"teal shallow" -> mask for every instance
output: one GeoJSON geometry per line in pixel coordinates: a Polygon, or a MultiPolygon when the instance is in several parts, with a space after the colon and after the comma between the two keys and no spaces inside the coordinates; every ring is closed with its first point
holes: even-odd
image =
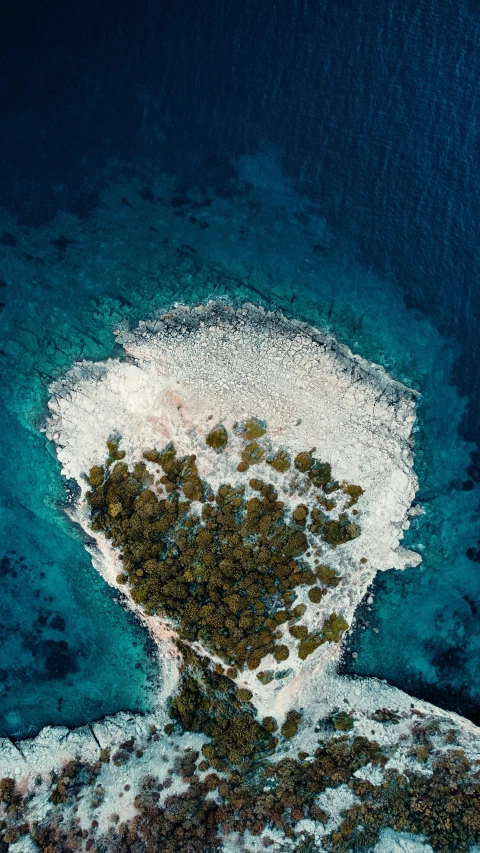
{"type": "MultiPolygon", "coordinates": [[[[115,353],[114,327],[125,321],[132,323],[177,300],[195,302],[214,297],[263,302],[325,327],[366,358],[384,365],[396,377],[421,391],[416,439],[416,466],[420,481],[419,499],[425,511],[407,534],[408,546],[421,551],[424,561],[419,569],[387,573],[377,581],[373,609],[362,608],[362,623],[352,637],[347,668],[356,673],[384,677],[403,688],[464,712],[475,718],[480,701],[480,622],[473,617],[480,597],[480,572],[464,553],[476,540],[478,488],[464,488],[470,448],[457,436],[463,405],[450,381],[454,352],[428,322],[407,309],[397,290],[361,267],[325,226],[323,236],[330,257],[313,276],[304,255],[312,250],[312,233],[293,216],[309,203],[292,193],[274,162],[262,160],[261,175],[269,174],[268,185],[254,190],[255,227],[246,221],[247,235],[239,240],[236,220],[244,213],[244,194],[213,202],[209,229],[188,232],[189,224],[175,220],[171,211],[157,210],[162,223],[161,237],[152,237],[150,201],[137,208],[135,220],[120,202],[124,186],[88,226],[69,219],[23,233],[21,249],[38,258],[26,262],[18,248],[4,249],[8,304],[3,316],[4,407],[2,413],[3,462],[0,477],[4,555],[1,571],[3,613],[0,652],[0,734],[27,735],[47,724],[77,725],[119,710],[144,710],[154,701],[156,669],[145,632],[118,603],[93,568],[78,533],[62,511],[66,496],[53,450],[40,431],[45,415],[49,382],[79,358],[99,359],[115,353]],[[65,258],[50,249],[60,228],[79,243],[65,258]]],[[[129,198],[138,202],[138,187],[132,182],[129,198]]],[[[251,160],[249,176],[255,177],[255,160],[251,160]]]]}
{"type": "Polygon", "coordinates": [[[36,367],[40,367],[44,354],[40,340],[38,348],[23,346],[22,355],[25,374],[15,374],[15,364],[8,363],[7,407],[1,414],[2,464],[0,475],[3,557],[0,564],[2,595],[0,674],[1,733],[11,735],[32,734],[48,723],[78,725],[121,709],[146,710],[149,700],[149,685],[153,686],[155,678],[153,649],[132,615],[125,612],[93,568],[79,536],[60,508],[64,495],[57,464],[43,436],[38,433],[32,421],[41,414],[46,400],[45,388],[37,381],[36,367]]]}

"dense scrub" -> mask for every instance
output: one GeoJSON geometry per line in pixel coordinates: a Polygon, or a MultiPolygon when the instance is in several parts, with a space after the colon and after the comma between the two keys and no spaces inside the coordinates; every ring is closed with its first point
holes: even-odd
{"type": "MultiPolygon", "coordinates": [[[[360,535],[360,527],[350,519],[345,508],[336,519],[328,515],[336,503],[325,496],[337,490],[357,499],[363,490],[333,481],[330,465],[316,460],[311,452],[299,453],[294,460],[294,470],[304,492],[310,488],[312,508],[303,503],[292,509],[280,499],[274,485],[256,477],[239,477],[235,484],[222,484],[215,493],[200,476],[195,455],[179,457],[172,443],[161,451],[146,451],[143,458],[158,467],[160,476],[156,482],[143,461],[130,468],[123,462],[118,440],[109,440],[107,465],[92,467],[87,478],[91,489],[87,494],[93,531],[102,531],[120,552],[123,569],[117,580],[128,584],[133,600],[150,614],[159,613],[173,620],[181,637],[188,641],[199,640],[231,666],[257,668],[263,658],[271,652],[278,662],[288,658],[289,648],[280,642],[279,624],[299,617],[293,605],[299,588],[308,585],[310,602],[318,605],[328,588],[341,580],[314,556],[319,543],[337,546],[360,535]]],[[[265,433],[265,425],[254,418],[239,427],[244,440],[238,474],[264,460],[282,474],[291,468],[285,451],[270,454],[257,442],[265,433]]],[[[326,641],[337,642],[348,626],[342,616],[331,613],[320,631],[299,637],[298,655],[303,659],[326,641]]],[[[219,424],[206,436],[207,452],[221,453],[228,444],[228,432],[219,424]]]]}
{"type": "MultiPolygon", "coordinates": [[[[275,762],[275,749],[295,736],[303,720],[300,711],[291,708],[283,719],[257,718],[249,690],[233,683],[241,667],[256,669],[259,683],[267,684],[283,672],[259,669],[263,658],[271,653],[278,664],[289,659],[290,651],[283,638],[293,637],[301,660],[325,642],[338,642],[348,626],[343,617],[331,612],[314,633],[302,621],[308,605],[296,603],[298,591],[307,589],[309,602],[315,607],[343,580],[325,561],[325,553],[360,535],[357,504],[363,493],[362,488],[333,480],[330,465],[317,459],[310,450],[291,457],[286,450],[272,450],[263,443],[266,425],[254,418],[237,427],[243,438],[235,483],[224,483],[215,491],[201,478],[195,456],[178,456],[174,446],[144,452],[144,462],[128,467],[116,438],[109,439],[106,464],[90,469],[87,500],[91,510],[91,526],[111,540],[123,562],[119,581],[128,585],[133,600],[149,614],[163,614],[177,626],[182,658],[180,688],[172,699],[166,733],[175,739],[179,729],[206,734],[202,753],[177,753],[173,770],[189,785],[183,793],[168,795],[169,779],[145,778],[135,798],[137,816],[98,834],[95,819],[89,831],[63,825],[60,811],[50,814],[45,824],[28,822],[26,803],[11,780],[1,780],[0,789],[4,815],[0,828],[9,844],[28,833],[45,853],[83,849],[143,853],[154,851],[201,853],[222,849],[222,836],[235,832],[261,836],[265,848],[274,846],[268,831],[280,830],[300,853],[316,849],[313,836],[296,841],[296,825],[305,817],[316,822],[315,836],[330,853],[373,849],[384,826],[425,835],[437,853],[465,853],[480,837],[480,783],[477,774],[460,749],[436,754],[428,731],[419,741],[412,728],[414,759],[428,766],[427,774],[384,769],[389,758],[375,741],[349,735],[355,721],[353,711],[336,710],[328,722],[337,735],[322,741],[311,755],[304,752],[275,762]],[[317,802],[323,791],[346,784],[358,798],[333,831],[325,832],[329,816],[317,802]],[[274,484],[250,473],[253,466],[290,478],[284,490],[293,500],[281,500],[274,484]],[[376,785],[354,775],[368,765],[381,769],[384,781],[376,785]],[[196,639],[224,661],[225,667],[195,653],[189,644],[196,639]]],[[[51,780],[50,805],[58,810],[92,787],[92,803],[101,803],[102,789],[97,780],[103,761],[127,765],[143,752],[127,741],[112,756],[104,750],[95,765],[72,762],[51,780]]],[[[230,447],[230,436],[220,423],[206,437],[205,453],[222,454],[230,447]]],[[[371,718],[393,726],[400,720],[390,709],[378,709],[371,718]]]]}
{"type": "Polygon", "coordinates": [[[102,763],[87,765],[79,761],[70,762],[53,784],[64,791],[57,806],[52,803],[44,821],[30,820],[28,810],[31,793],[25,795],[18,790],[13,779],[0,779],[0,849],[7,850],[9,844],[30,836],[43,853],[66,853],[77,850],[103,850],[109,853],[146,853],[156,850],[166,853],[206,853],[222,849],[222,835],[237,832],[242,836],[248,829],[267,848],[271,847],[268,833],[275,829],[292,840],[292,850],[303,853],[321,848],[334,853],[372,850],[384,827],[425,835],[436,853],[468,853],[469,848],[480,841],[480,781],[476,772],[461,750],[453,749],[434,760],[429,775],[385,770],[387,759],[376,741],[343,735],[320,742],[313,755],[302,753],[298,756],[265,763],[255,778],[235,771],[222,775],[209,770],[209,762],[190,748],[177,754],[163,781],[152,775],[144,777],[134,799],[137,815],[127,821],[113,820],[107,832],[98,830],[98,821],[92,820],[90,828],[82,830],[73,811],[67,819],[65,809],[84,795],[91,795],[87,784],[94,785],[102,763]],[[318,803],[317,797],[325,790],[347,784],[358,801],[344,812],[340,825],[331,832],[325,832],[329,815],[318,803]],[[385,781],[377,786],[354,774],[368,765],[379,768],[385,781]],[[301,840],[296,836],[296,826],[304,817],[315,821],[316,833],[301,840]],[[182,793],[168,794],[173,775],[179,775],[187,786],[182,793]]]}

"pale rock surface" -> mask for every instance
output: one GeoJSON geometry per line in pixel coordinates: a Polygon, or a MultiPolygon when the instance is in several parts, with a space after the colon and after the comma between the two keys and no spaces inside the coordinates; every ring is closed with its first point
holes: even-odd
{"type": "MultiPolygon", "coordinates": [[[[331,612],[341,613],[350,624],[357,605],[378,570],[417,564],[421,557],[399,546],[416,487],[411,439],[415,413],[415,393],[389,378],[384,370],[361,359],[329,336],[304,324],[246,305],[235,311],[225,305],[214,304],[198,308],[181,307],[130,332],[117,333],[128,357],[125,361],[110,360],[102,364],[80,363],[52,388],[48,433],[55,441],[64,476],[76,478],[84,495],[88,488],[84,475],[92,465],[104,462],[106,440],[117,432],[129,463],[141,460],[144,449],[161,448],[172,440],[179,453],[197,453],[200,473],[214,486],[237,479],[236,469],[241,449],[232,437],[224,453],[216,455],[205,447],[205,437],[214,424],[223,423],[231,435],[232,425],[254,416],[268,423],[267,438],[275,448],[285,448],[292,454],[315,446],[317,457],[330,462],[335,479],[361,485],[365,492],[358,504],[363,535],[331,553],[326,549],[329,565],[335,565],[345,581],[317,607],[308,609],[309,629],[319,628],[331,612]]],[[[290,677],[260,688],[255,673],[242,673],[240,681],[252,690],[259,713],[280,716],[291,703],[307,705],[328,660],[338,659],[339,646],[327,644],[301,666],[289,663],[290,677]]],[[[95,564],[113,586],[120,567],[107,541],[98,536],[95,564]]],[[[165,689],[171,693],[176,670],[167,664],[176,656],[171,648],[161,653],[165,689]]],[[[255,475],[266,476],[282,490],[282,478],[264,464],[255,467],[255,475]]],[[[75,517],[88,530],[88,509],[81,500],[75,517]]],[[[148,619],[149,626],[161,643],[161,620],[148,619]]],[[[283,640],[294,651],[294,641],[287,633],[283,640]]],[[[309,605],[305,590],[297,599],[309,605]]],[[[264,664],[274,668],[273,658],[264,664]]]]}

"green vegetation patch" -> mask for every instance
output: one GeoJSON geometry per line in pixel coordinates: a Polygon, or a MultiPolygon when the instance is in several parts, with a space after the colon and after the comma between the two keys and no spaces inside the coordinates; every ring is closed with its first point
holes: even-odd
{"type": "Polygon", "coordinates": [[[183,643],[179,643],[183,658],[182,677],[179,691],[172,701],[169,715],[187,731],[202,732],[210,738],[210,743],[204,746],[201,752],[215,770],[224,771],[231,765],[236,766],[246,762],[251,763],[272,753],[279,740],[271,735],[274,729],[259,722],[253,707],[249,702],[252,696],[251,690],[236,687],[229,678],[210,669],[208,659],[199,656],[183,643]]]}
{"type": "Polygon", "coordinates": [[[266,461],[273,469],[280,473],[284,473],[290,469],[291,462],[289,454],[283,450],[278,450],[275,454],[268,457],[266,461]]]}
{"type": "Polygon", "coordinates": [[[472,845],[480,840],[480,782],[471,771],[470,763],[461,750],[451,750],[434,762],[431,774],[412,774],[408,777],[395,770],[386,773],[386,783],[378,786],[359,780],[353,783],[352,790],[362,800],[347,809],[343,814],[342,824],[324,842],[327,850],[337,853],[348,853],[352,850],[368,850],[373,848],[377,842],[382,829],[392,827],[398,832],[406,832],[425,836],[436,853],[468,853],[472,845]]]}
{"type": "Polygon", "coordinates": [[[228,433],[223,425],[218,425],[208,433],[205,440],[207,445],[211,448],[217,451],[223,450],[228,445],[228,433]]]}
{"type": "Polygon", "coordinates": [[[242,464],[248,467],[252,465],[258,464],[264,459],[265,451],[255,440],[246,445],[242,453],[242,464]]]}
{"type": "MultiPolygon", "coordinates": [[[[93,467],[87,477],[91,489],[86,496],[91,512],[91,528],[104,533],[118,551],[123,565],[117,581],[128,586],[133,600],[148,614],[160,613],[173,621],[182,639],[201,642],[230,666],[256,670],[265,656],[272,653],[278,663],[288,659],[288,647],[276,641],[279,624],[302,615],[306,605],[293,606],[297,588],[315,584],[316,576],[306,561],[306,553],[318,537],[339,543],[359,534],[360,528],[349,521],[347,515],[334,522],[314,507],[309,524],[309,506],[300,503],[291,511],[272,484],[259,477],[220,486],[215,493],[200,476],[195,455],[179,456],[172,442],[161,451],[152,448],[143,454],[145,460],[159,467],[157,478],[165,491],[162,497],[152,487],[153,478],[144,461],[128,467],[117,438],[109,440],[107,465],[93,467]],[[256,495],[247,497],[247,483],[256,495]]],[[[310,654],[321,642],[336,641],[344,627],[339,621],[324,627],[321,637],[297,637],[303,643],[301,656],[310,654]]],[[[265,450],[254,440],[246,444],[241,455],[247,468],[264,460],[265,450]]],[[[226,444],[229,436],[222,424],[217,426],[207,435],[207,444],[219,452],[226,444]]],[[[253,418],[244,425],[245,436],[264,427],[253,418]]],[[[314,585],[309,593],[310,601],[318,603],[325,592],[314,585]]],[[[317,461],[307,452],[302,464],[316,470],[317,461]]],[[[323,581],[326,585],[335,585],[335,573],[323,581]]]]}
{"type": "Polygon", "coordinates": [[[350,627],[342,615],[337,616],[337,613],[332,613],[324,622],[321,634],[322,638],[322,642],[339,642],[344,632],[350,627]]]}
{"type": "MultiPolygon", "coordinates": [[[[299,752],[298,758],[286,757],[276,762],[256,764],[256,773],[249,772],[255,761],[244,760],[240,768],[220,777],[216,772],[209,772],[201,782],[196,771],[206,770],[214,764],[190,749],[179,752],[169,773],[179,775],[185,783],[181,792],[162,797],[162,790],[170,784],[170,775],[162,782],[152,774],[143,778],[134,800],[136,815],[120,823],[113,821],[105,835],[98,835],[98,821],[93,820],[87,830],[83,830],[73,811],[71,824],[64,806],[75,802],[89,784],[94,786],[100,762],[90,765],[75,761],[69,762],[59,776],[51,776],[54,793],[45,817],[28,820],[30,795],[11,778],[0,779],[0,842],[5,849],[23,837],[32,839],[38,849],[47,853],[53,850],[77,851],[84,842],[86,849],[153,850],[175,853],[180,850],[222,850],[222,836],[232,832],[262,837],[263,846],[270,847],[269,830],[274,828],[292,842],[296,850],[315,850],[316,838],[321,837],[322,848],[333,853],[373,850],[378,842],[381,831],[386,828],[424,836],[436,853],[466,853],[480,841],[480,782],[475,764],[471,764],[461,749],[453,749],[434,760],[429,772],[403,774],[395,769],[385,769],[388,759],[378,744],[363,737],[352,738],[345,734],[322,741],[312,755],[299,752]],[[324,829],[330,815],[317,805],[319,793],[347,784],[356,801],[341,814],[341,824],[326,836],[324,829]],[[379,768],[384,780],[378,786],[354,774],[368,765],[379,768]],[[315,822],[315,834],[295,840],[296,825],[306,818],[315,822]]],[[[267,716],[259,726],[270,737],[277,729],[277,721],[267,716]]],[[[242,752],[250,741],[248,723],[245,727],[247,738],[240,738],[242,752]]],[[[97,806],[103,789],[98,784],[93,792],[97,806]]],[[[238,721],[234,730],[243,732],[243,724],[238,721]]],[[[129,753],[130,743],[124,743],[124,752],[129,753]]],[[[225,765],[225,761],[213,757],[213,761],[225,765]]]]}
{"type": "Polygon", "coordinates": [[[304,660],[318,648],[322,645],[322,641],[321,637],[314,633],[308,634],[306,638],[301,640],[298,649],[298,657],[302,660],[304,660]]]}
{"type": "Polygon", "coordinates": [[[266,434],[266,423],[262,421],[257,418],[251,418],[245,422],[243,429],[243,433],[246,439],[249,441],[259,438],[266,434]]]}
{"type": "Polygon", "coordinates": [[[357,503],[358,499],[364,494],[364,490],[360,486],[346,483],[342,484],[342,489],[345,494],[349,495],[350,499],[349,506],[351,506],[357,503]]]}
{"type": "Polygon", "coordinates": [[[329,463],[323,463],[317,460],[316,459],[308,471],[308,476],[314,486],[320,488],[328,484],[331,480],[331,467],[329,463]]]}
{"type": "Polygon", "coordinates": [[[336,572],[334,569],[326,565],[319,565],[316,569],[316,574],[319,581],[323,584],[328,587],[335,587],[339,584],[342,579],[336,572]]]}
{"type": "Polygon", "coordinates": [[[400,717],[398,713],[392,709],[386,708],[380,708],[382,709],[377,709],[372,713],[371,718],[373,720],[385,724],[398,724],[400,721],[400,717]]]}
{"type": "Polygon", "coordinates": [[[303,473],[307,472],[313,467],[314,461],[313,457],[312,452],[303,451],[299,453],[295,456],[294,463],[295,468],[299,471],[303,473]]]}
{"type": "Polygon", "coordinates": [[[322,598],[326,591],[317,586],[315,586],[308,591],[308,597],[312,603],[320,603],[322,598]]]}
{"type": "Polygon", "coordinates": [[[354,723],[354,718],[352,713],[344,711],[338,711],[330,716],[330,720],[334,728],[338,731],[346,732],[352,730],[354,723]]]}
{"type": "Polygon", "coordinates": [[[344,544],[360,536],[361,530],[359,525],[350,521],[346,513],[342,513],[338,520],[329,520],[324,523],[322,529],[322,537],[327,544],[334,545],[344,544]]]}
{"type": "Polygon", "coordinates": [[[295,710],[291,710],[287,712],[285,721],[281,728],[281,733],[285,738],[289,739],[293,737],[297,734],[298,730],[302,717],[301,712],[295,710]]]}
{"type": "Polygon", "coordinates": [[[107,441],[107,446],[109,453],[108,457],[106,461],[106,467],[109,468],[113,463],[113,462],[121,460],[125,458],[126,452],[123,450],[119,450],[121,439],[120,435],[112,435],[107,441]]]}
{"type": "Polygon", "coordinates": [[[301,639],[298,649],[298,657],[303,660],[315,651],[318,647],[327,642],[339,642],[349,626],[343,616],[332,613],[324,622],[322,628],[319,632],[314,632],[305,634],[301,626],[294,626],[289,629],[291,633],[302,630],[298,635],[301,639]]]}
{"type": "Polygon", "coordinates": [[[265,685],[271,682],[274,678],[274,673],[271,671],[267,670],[266,671],[258,672],[256,676],[259,681],[264,685],[265,685]]]}

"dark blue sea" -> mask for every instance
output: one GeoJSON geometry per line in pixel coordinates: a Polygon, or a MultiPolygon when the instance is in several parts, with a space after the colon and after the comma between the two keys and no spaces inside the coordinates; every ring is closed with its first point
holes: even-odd
{"type": "Polygon", "coordinates": [[[147,636],[93,568],[81,537],[64,512],[72,495],[44,433],[49,384],[79,358],[99,359],[116,354],[113,331],[118,323],[136,321],[173,302],[219,296],[263,302],[327,328],[358,353],[378,363],[421,392],[415,438],[419,501],[424,510],[406,534],[406,544],[422,553],[421,567],[400,572],[387,566],[372,586],[373,604],[362,603],[343,664],[346,673],[378,677],[480,723],[480,85],[480,6],[473,0],[367,0],[140,0],[122,3],[99,0],[52,0],[44,4],[9,0],[3,7],[0,30],[0,224],[1,502],[0,735],[28,736],[47,724],[78,725],[120,710],[146,710],[154,699],[156,665],[147,636]]]}

